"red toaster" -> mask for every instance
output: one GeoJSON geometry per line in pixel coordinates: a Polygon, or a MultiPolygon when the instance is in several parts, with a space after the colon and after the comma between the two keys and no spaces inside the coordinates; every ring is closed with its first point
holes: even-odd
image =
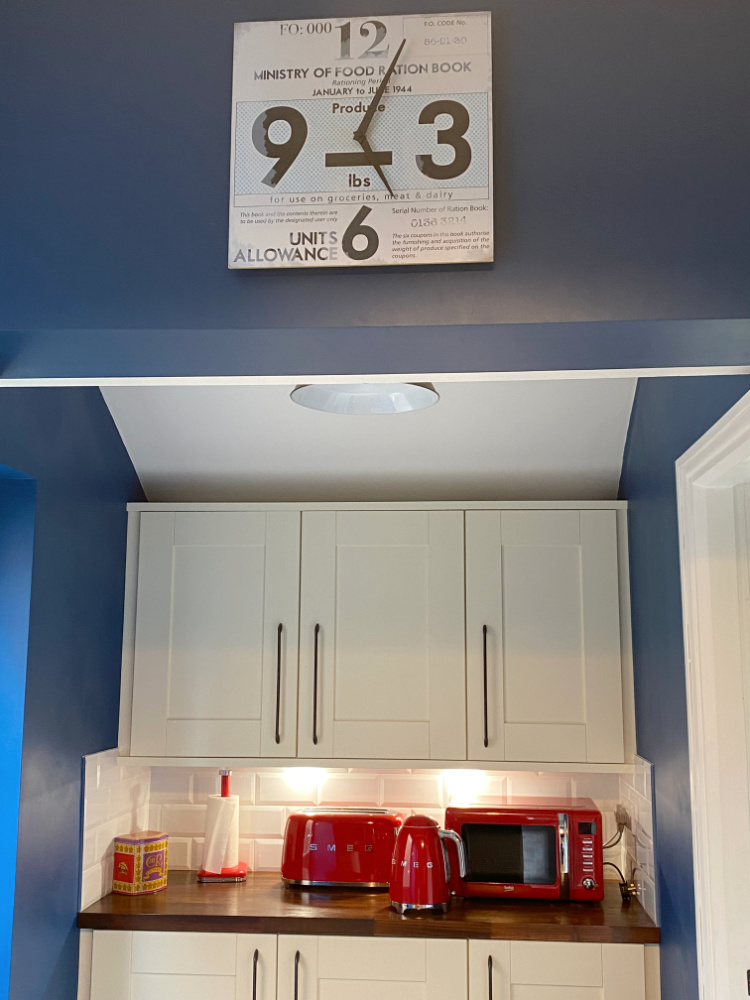
{"type": "Polygon", "coordinates": [[[287,886],[315,886],[388,887],[391,873],[391,860],[397,834],[404,818],[399,814],[385,809],[310,809],[291,814],[286,823],[282,859],[282,879],[287,886]]]}

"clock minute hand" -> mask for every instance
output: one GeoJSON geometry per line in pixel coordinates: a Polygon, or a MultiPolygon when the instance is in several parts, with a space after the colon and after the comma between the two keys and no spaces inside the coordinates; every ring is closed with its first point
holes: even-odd
{"type": "Polygon", "coordinates": [[[384,93],[388,82],[394,70],[407,39],[403,39],[372,100],[366,111],[364,116],[354,134],[354,140],[361,144],[366,135],[378,105],[384,93]]]}

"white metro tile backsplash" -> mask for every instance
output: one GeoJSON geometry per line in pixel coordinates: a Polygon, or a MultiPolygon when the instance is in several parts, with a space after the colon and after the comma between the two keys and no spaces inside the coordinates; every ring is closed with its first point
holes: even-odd
{"type": "Polygon", "coordinates": [[[279,806],[242,806],[240,810],[240,837],[282,837],[288,813],[286,808],[279,806]]]}
{"type": "Polygon", "coordinates": [[[281,805],[317,805],[319,800],[319,786],[324,780],[324,769],[316,769],[300,768],[300,774],[290,773],[288,780],[283,772],[262,772],[257,775],[257,796],[256,800],[258,804],[281,805]],[[319,770],[320,775],[308,773],[319,770]]]}
{"type": "Polygon", "coordinates": [[[391,775],[381,777],[381,800],[379,804],[386,806],[415,807],[444,807],[443,782],[442,777],[431,775],[421,776],[417,774],[409,775],[391,775]]]}
{"type": "Polygon", "coordinates": [[[162,804],[161,809],[161,828],[171,835],[173,834],[201,836],[205,831],[207,805],[192,805],[162,804]]]}
{"type": "Polygon", "coordinates": [[[151,768],[119,765],[117,750],[112,750],[84,757],[84,790],[82,854],[81,909],[85,908],[112,890],[113,842],[116,836],[149,828],[149,811],[151,768]]]}
{"type": "Polygon", "coordinates": [[[639,887],[639,900],[651,918],[658,924],[658,896],[656,886],[656,878],[653,835],[653,766],[646,759],[635,757],[635,774],[620,776],[620,800],[627,810],[630,817],[630,826],[624,831],[622,856],[625,868],[624,873],[628,880],[632,879],[639,887]]]}
{"type": "Polygon", "coordinates": [[[335,774],[327,775],[326,780],[321,783],[319,794],[319,805],[330,805],[367,806],[379,800],[381,777],[369,773],[363,774],[335,774]]]}
{"type": "MultiPolygon", "coordinates": [[[[542,774],[535,772],[498,773],[457,769],[451,771],[417,770],[393,770],[298,768],[283,769],[233,770],[231,790],[240,796],[240,855],[252,870],[278,870],[285,823],[289,814],[298,808],[308,806],[389,807],[408,815],[417,812],[429,815],[443,824],[445,807],[452,804],[490,804],[504,801],[508,795],[534,797],[560,795],[589,796],[611,815],[605,817],[605,838],[615,833],[614,811],[619,797],[619,774],[542,774]]],[[[152,799],[151,821],[170,834],[170,868],[197,868],[200,864],[206,795],[219,792],[218,771],[153,767],[153,781],[156,777],[157,799],[152,799]]],[[[619,861],[619,848],[612,852],[613,860],[619,861]]]]}
{"type": "MultiPolygon", "coordinates": [[[[617,831],[613,812],[621,799],[638,819],[638,856],[644,879],[644,904],[649,890],[646,879],[653,879],[653,849],[645,801],[650,802],[650,775],[639,766],[636,775],[481,771],[462,769],[439,771],[428,769],[404,770],[289,768],[234,769],[230,789],[240,797],[240,858],[256,871],[279,871],[284,828],[289,813],[304,806],[389,807],[406,814],[423,813],[443,824],[446,805],[490,805],[514,797],[576,796],[593,798],[603,814],[605,843],[617,831]]],[[[165,830],[170,836],[169,867],[173,870],[199,868],[202,856],[207,796],[219,792],[219,770],[208,768],[168,767],[138,768],[118,766],[115,750],[86,759],[86,832],[84,836],[83,906],[88,905],[111,889],[111,842],[115,835],[134,828],[165,830]]],[[[620,864],[626,853],[618,846],[606,852],[606,858],[620,864]]],[[[606,877],[617,878],[613,869],[605,869],[606,877]]],[[[635,851],[635,835],[627,850],[635,851]]]]}

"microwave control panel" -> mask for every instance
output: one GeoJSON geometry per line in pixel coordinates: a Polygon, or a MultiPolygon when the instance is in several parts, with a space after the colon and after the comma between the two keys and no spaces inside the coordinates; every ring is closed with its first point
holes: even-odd
{"type": "Polygon", "coordinates": [[[571,850],[570,854],[572,867],[570,889],[571,898],[583,899],[587,898],[598,899],[603,898],[603,864],[601,830],[601,817],[592,818],[573,814],[571,818],[571,850]]]}

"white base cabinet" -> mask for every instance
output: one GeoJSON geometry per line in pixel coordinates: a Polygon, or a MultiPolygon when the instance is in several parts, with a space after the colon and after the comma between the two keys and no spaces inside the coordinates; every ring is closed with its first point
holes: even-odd
{"type": "Polygon", "coordinates": [[[240,935],[216,933],[95,931],[93,935],[90,1000],[276,1000],[277,935],[240,935]]]}
{"type": "MultiPolygon", "coordinates": [[[[477,940],[233,934],[217,933],[94,931],[89,998],[79,993],[79,1000],[658,1000],[658,962],[645,962],[645,950],[658,954],[658,948],[640,945],[477,940]]],[[[88,981],[87,970],[80,969],[81,983],[88,981]]]]}
{"type": "Polygon", "coordinates": [[[469,1000],[658,1000],[647,996],[643,945],[512,941],[469,941],[469,1000]]]}
{"type": "Polygon", "coordinates": [[[312,936],[279,936],[278,965],[278,1000],[354,1000],[431,1000],[467,1000],[466,942],[462,940],[312,936]]]}

